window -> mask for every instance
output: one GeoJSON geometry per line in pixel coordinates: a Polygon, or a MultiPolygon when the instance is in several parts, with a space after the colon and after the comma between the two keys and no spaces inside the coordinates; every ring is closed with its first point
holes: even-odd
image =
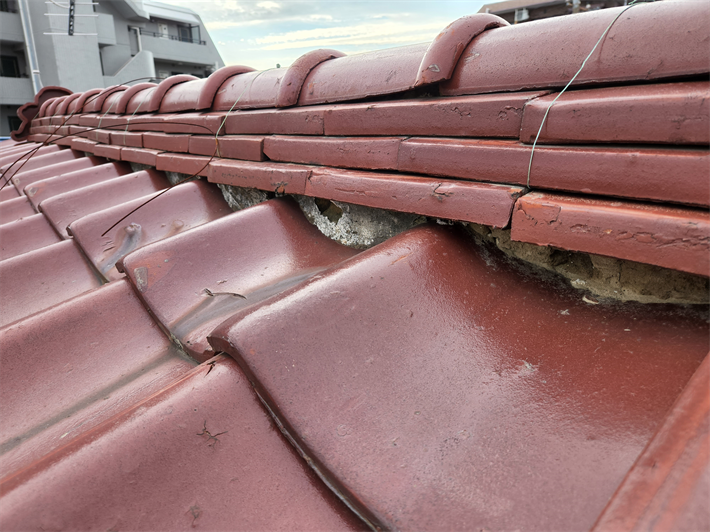
{"type": "Polygon", "coordinates": [[[183,42],[191,42],[192,40],[191,29],[189,26],[178,26],[178,30],[179,40],[183,42]]]}
{"type": "Polygon", "coordinates": [[[13,56],[8,56],[2,55],[0,58],[0,77],[10,77],[17,78],[21,77],[18,62],[17,57],[13,56]]]}
{"type": "Polygon", "coordinates": [[[17,6],[15,1],[13,0],[0,0],[0,12],[18,13],[17,12],[17,6]]]}

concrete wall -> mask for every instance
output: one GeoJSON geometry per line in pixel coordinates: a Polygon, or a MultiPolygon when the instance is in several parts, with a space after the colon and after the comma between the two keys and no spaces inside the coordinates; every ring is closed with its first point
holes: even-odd
{"type": "Polygon", "coordinates": [[[153,55],[150,51],[144,50],[137,54],[118,70],[114,76],[104,76],[104,84],[107,86],[120,84],[124,84],[128,82],[141,82],[156,78],[156,74],[155,63],[153,55]]]}
{"type": "Polygon", "coordinates": [[[20,78],[0,77],[0,104],[5,105],[21,105],[34,99],[34,92],[32,88],[32,84],[30,78],[20,78]]]}
{"type": "Polygon", "coordinates": [[[22,28],[20,15],[16,13],[0,12],[0,39],[3,41],[24,43],[24,36],[22,28]]]}

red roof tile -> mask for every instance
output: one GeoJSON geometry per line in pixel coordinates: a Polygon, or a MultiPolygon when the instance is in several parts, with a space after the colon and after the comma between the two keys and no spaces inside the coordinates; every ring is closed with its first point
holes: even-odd
{"type": "MultiPolygon", "coordinates": [[[[451,80],[441,83],[441,94],[448,96],[566,86],[609,25],[624,8],[620,7],[587,12],[570,17],[555,17],[489,30],[472,41],[464,51],[451,80]]],[[[700,2],[655,2],[638,4],[621,15],[574,82],[573,86],[658,80],[707,73],[710,62],[710,48],[700,45],[710,31],[710,5],[700,2]]]]}
{"type": "Polygon", "coordinates": [[[165,151],[187,153],[189,150],[190,135],[175,135],[156,132],[148,132],[142,133],[143,139],[144,147],[156,150],[165,151]]]}
{"type": "Polygon", "coordinates": [[[165,240],[146,246],[127,256],[118,266],[131,280],[153,315],[184,347],[197,360],[203,361],[212,356],[205,336],[220,322],[238,310],[269,297],[352,256],[356,252],[326,238],[311,225],[292,201],[283,199],[271,201],[231,215],[165,240]]]}
{"type": "Polygon", "coordinates": [[[0,526],[5,530],[20,528],[84,528],[88,526],[104,530],[112,527],[149,530],[201,527],[212,530],[314,531],[363,530],[362,526],[302,462],[274,426],[234,362],[219,356],[212,365],[201,366],[170,387],[140,403],[44,460],[0,485],[4,496],[0,512],[0,526]]]}
{"type": "Polygon", "coordinates": [[[325,106],[313,107],[273,110],[273,109],[235,111],[228,115],[222,133],[231,134],[280,134],[303,135],[320,135],[324,133],[323,125],[325,106]]]}
{"type": "Polygon", "coordinates": [[[133,148],[127,148],[121,148],[121,160],[152,166],[156,166],[157,156],[161,152],[157,150],[133,148]]]}
{"type": "Polygon", "coordinates": [[[214,136],[196,135],[192,135],[189,141],[189,152],[193,154],[214,156],[235,159],[255,161],[260,161],[264,160],[264,154],[262,150],[264,140],[264,136],[223,136],[216,140],[214,136]]]}
{"type": "Polygon", "coordinates": [[[0,262],[0,294],[4,303],[0,308],[0,327],[1,327],[68,300],[102,284],[98,276],[84,258],[80,249],[73,241],[68,240],[40,248],[0,262]]]}
{"type": "MultiPolygon", "coordinates": [[[[616,87],[573,91],[563,94],[551,108],[539,137],[538,143],[567,143],[572,142],[688,144],[710,144],[710,82],[692,82],[616,87]]],[[[558,94],[551,94],[526,103],[520,137],[521,141],[529,143],[534,142],[546,111],[558,94]]]]}
{"type": "Polygon", "coordinates": [[[14,199],[18,198],[20,194],[17,190],[12,184],[9,184],[0,190],[0,202],[3,202],[7,200],[14,199]]]}
{"type": "Polygon", "coordinates": [[[582,198],[552,194],[530,193],[521,198],[515,207],[511,236],[514,240],[610,256],[647,263],[700,275],[710,275],[710,213],[704,210],[582,198]]]}
{"type": "Polygon", "coordinates": [[[530,92],[525,93],[485,95],[469,97],[447,98],[436,98],[420,100],[402,100],[386,102],[374,102],[333,106],[324,110],[325,135],[380,135],[480,137],[519,138],[523,109],[527,102],[545,94],[545,92],[530,92]]]}
{"type": "Polygon", "coordinates": [[[13,222],[0,225],[0,261],[2,261],[61,241],[62,239],[42,214],[32,214],[13,222]]]}
{"type": "Polygon", "coordinates": [[[270,159],[275,161],[322,165],[339,167],[388,170],[397,170],[397,156],[401,138],[393,137],[308,137],[286,136],[269,136],[264,139],[264,153],[270,159]]]}
{"type": "Polygon", "coordinates": [[[203,182],[195,181],[175,186],[158,198],[142,206],[147,198],[143,197],[84,216],[69,225],[68,231],[81,247],[87,257],[108,281],[122,277],[115,268],[116,262],[132,251],[148,244],[170,237],[226,215],[232,212],[222,197],[219,191],[203,182]],[[125,218],[133,209],[137,211],[125,218]],[[176,205],[180,206],[179,211],[174,210],[176,205]]]}
{"type": "Polygon", "coordinates": [[[0,207],[0,225],[14,222],[26,217],[34,215],[35,211],[27,198],[23,196],[3,201],[0,207]]]}
{"type": "Polygon", "coordinates": [[[167,188],[169,184],[163,173],[154,170],[136,172],[111,179],[68,192],[62,193],[44,200],[39,206],[39,210],[45,214],[56,230],[66,238],[68,234],[66,229],[69,224],[82,217],[118,204],[139,198],[160,190],[167,188]]]}
{"type": "MultiPolygon", "coordinates": [[[[707,150],[692,149],[644,147],[538,146],[535,151],[530,174],[530,187],[601,195],[682,203],[708,206],[710,198],[710,155],[707,150]]],[[[512,141],[495,140],[443,139],[412,138],[401,142],[398,167],[400,171],[512,184],[526,184],[531,154],[531,146],[512,141]]]]}
{"type": "Polygon", "coordinates": [[[184,155],[164,152],[157,154],[155,161],[155,167],[159,170],[171,172],[175,172],[190,175],[206,176],[208,171],[208,163],[211,161],[212,157],[193,155],[184,155]]]}
{"type": "Polygon", "coordinates": [[[287,164],[267,162],[263,163],[257,163],[246,161],[215,159],[208,166],[208,178],[210,182],[230,185],[239,187],[254,188],[272,192],[294,194],[305,194],[306,186],[306,181],[315,167],[303,165],[287,164]]]}
{"type": "Polygon", "coordinates": [[[23,159],[16,164],[9,163],[3,165],[0,169],[5,180],[17,174],[19,176],[32,170],[39,170],[46,167],[46,171],[51,171],[57,163],[62,163],[74,160],[84,155],[73,150],[64,149],[52,153],[39,155],[23,159]]]}
{"type": "Polygon", "coordinates": [[[35,153],[0,195],[0,219],[28,218],[0,225],[0,359],[0,408],[12,415],[0,419],[0,528],[267,529],[350,529],[361,526],[335,497],[346,497],[370,523],[393,529],[587,529],[668,527],[707,528],[707,433],[707,373],[696,374],[664,421],[666,413],[708,351],[707,295],[710,191],[707,4],[661,2],[508,26],[498,17],[479,14],[454,21],[431,43],[349,56],[333,50],[308,51],[289,67],[251,73],[249,67],[225,67],[203,80],[178,75],[161,82],[75,93],[49,86],[17,112],[24,123],[13,136],[28,143],[0,142],[0,169],[21,155],[35,153]],[[372,245],[353,238],[374,233],[379,244],[359,255],[323,235],[320,230],[354,246],[372,245]],[[85,151],[158,169],[121,176],[131,165],[85,156],[85,151]],[[687,306],[619,302],[628,299],[685,302],[687,306]],[[231,214],[215,183],[236,208],[264,202],[231,214]],[[206,361],[221,348],[236,358],[246,374],[224,355],[206,361]],[[173,182],[203,175],[169,189],[163,169],[173,182]],[[113,266],[123,260],[127,279],[113,266]],[[558,92],[576,75],[572,89],[558,92]]]}
{"type": "Polygon", "coordinates": [[[68,444],[130,406],[149,397],[188,372],[195,364],[176,349],[149,316],[127,281],[117,281],[7,327],[0,335],[0,351],[3,370],[0,376],[0,393],[4,414],[0,423],[0,462],[3,473],[3,483],[14,474],[40,460],[47,454],[68,444]]]}
{"type": "Polygon", "coordinates": [[[382,209],[390,209],[434,217],[472,222],[497,227],[506,227],[509,223],[514,203],[523,192],[521,187],[428,178],[401,175],[394,179],[388,174],[382,174],[335,169],[315,169],[306,181],[305,195],[339,201],[382,209]],[[397,199],[396,204],[392,202],[393,197],[397,199]]]}
{"type": "Polygon", "coordinates": [[[36,210],[39,204],[46,199],[64,193],[102,182],[133,172],[127,163],[111,162],[72,172],[34,182],[25,186],[24,192],[36,210]]]}
{"type": "Polygon", "coordinates": [[[656,434],[639,458],[594,527],[593,532],[619,532],[649,530],[707,530],[710,526],[710,513],[707,508],[707,487],[710,483],[710,425],[710,358],[706,358],[676,402],[656,434]]]}
{"type": "Polygon", "coordinates": [[[284,295],[277,301],[249,308],[227,320],[209,338],[214,348],[235,356],[262,397],[299,448],[332,485],[376,524],[395,530],[468,530],[473,522],[492,529],[580,530],[590,528],[678,394],[707,353],[708,326],[702,316],[681,315],[672,309],[650,309],[634,305],[593,306],[571,291],[525,275],[492,251],[475,250],[468,239],[444,228],[420,227],[399,235],[284,295]]]}

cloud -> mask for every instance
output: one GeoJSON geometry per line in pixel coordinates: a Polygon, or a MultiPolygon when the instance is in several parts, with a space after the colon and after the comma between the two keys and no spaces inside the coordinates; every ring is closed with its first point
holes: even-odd
{"type": "Polygon", "coordinates": [[[440,22],[431,23],[411,24],[400,22],[379,22],[374,23],[301,30],[269,35],[255,39],[256,43],[262,45],[264,50],[281,50],[299,48],[345,45],[384,44],[398,44],[416,42],[421,42],[432,39],[443,29],[440,22]]]}
{"type": "Polygon", "coordinates": [[[257,7],[268,10],[269,11],[278,11],[281,9],[281,5],[279,3],[272,1],[261,1],[256,3],[256,7],[257,7]]]}

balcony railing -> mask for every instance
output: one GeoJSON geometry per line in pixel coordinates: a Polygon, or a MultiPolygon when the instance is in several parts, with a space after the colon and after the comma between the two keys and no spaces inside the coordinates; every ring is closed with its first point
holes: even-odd
{"type": "Polygon", "coordinates": [[[188,37],[171,35],[157,32],[153,32],[142,30],[140,34],[155,37],[168,39],[183,42],[194,43],[192,44],[206,45],[206,41],[197,39],[193,39],[188,37]]]}

